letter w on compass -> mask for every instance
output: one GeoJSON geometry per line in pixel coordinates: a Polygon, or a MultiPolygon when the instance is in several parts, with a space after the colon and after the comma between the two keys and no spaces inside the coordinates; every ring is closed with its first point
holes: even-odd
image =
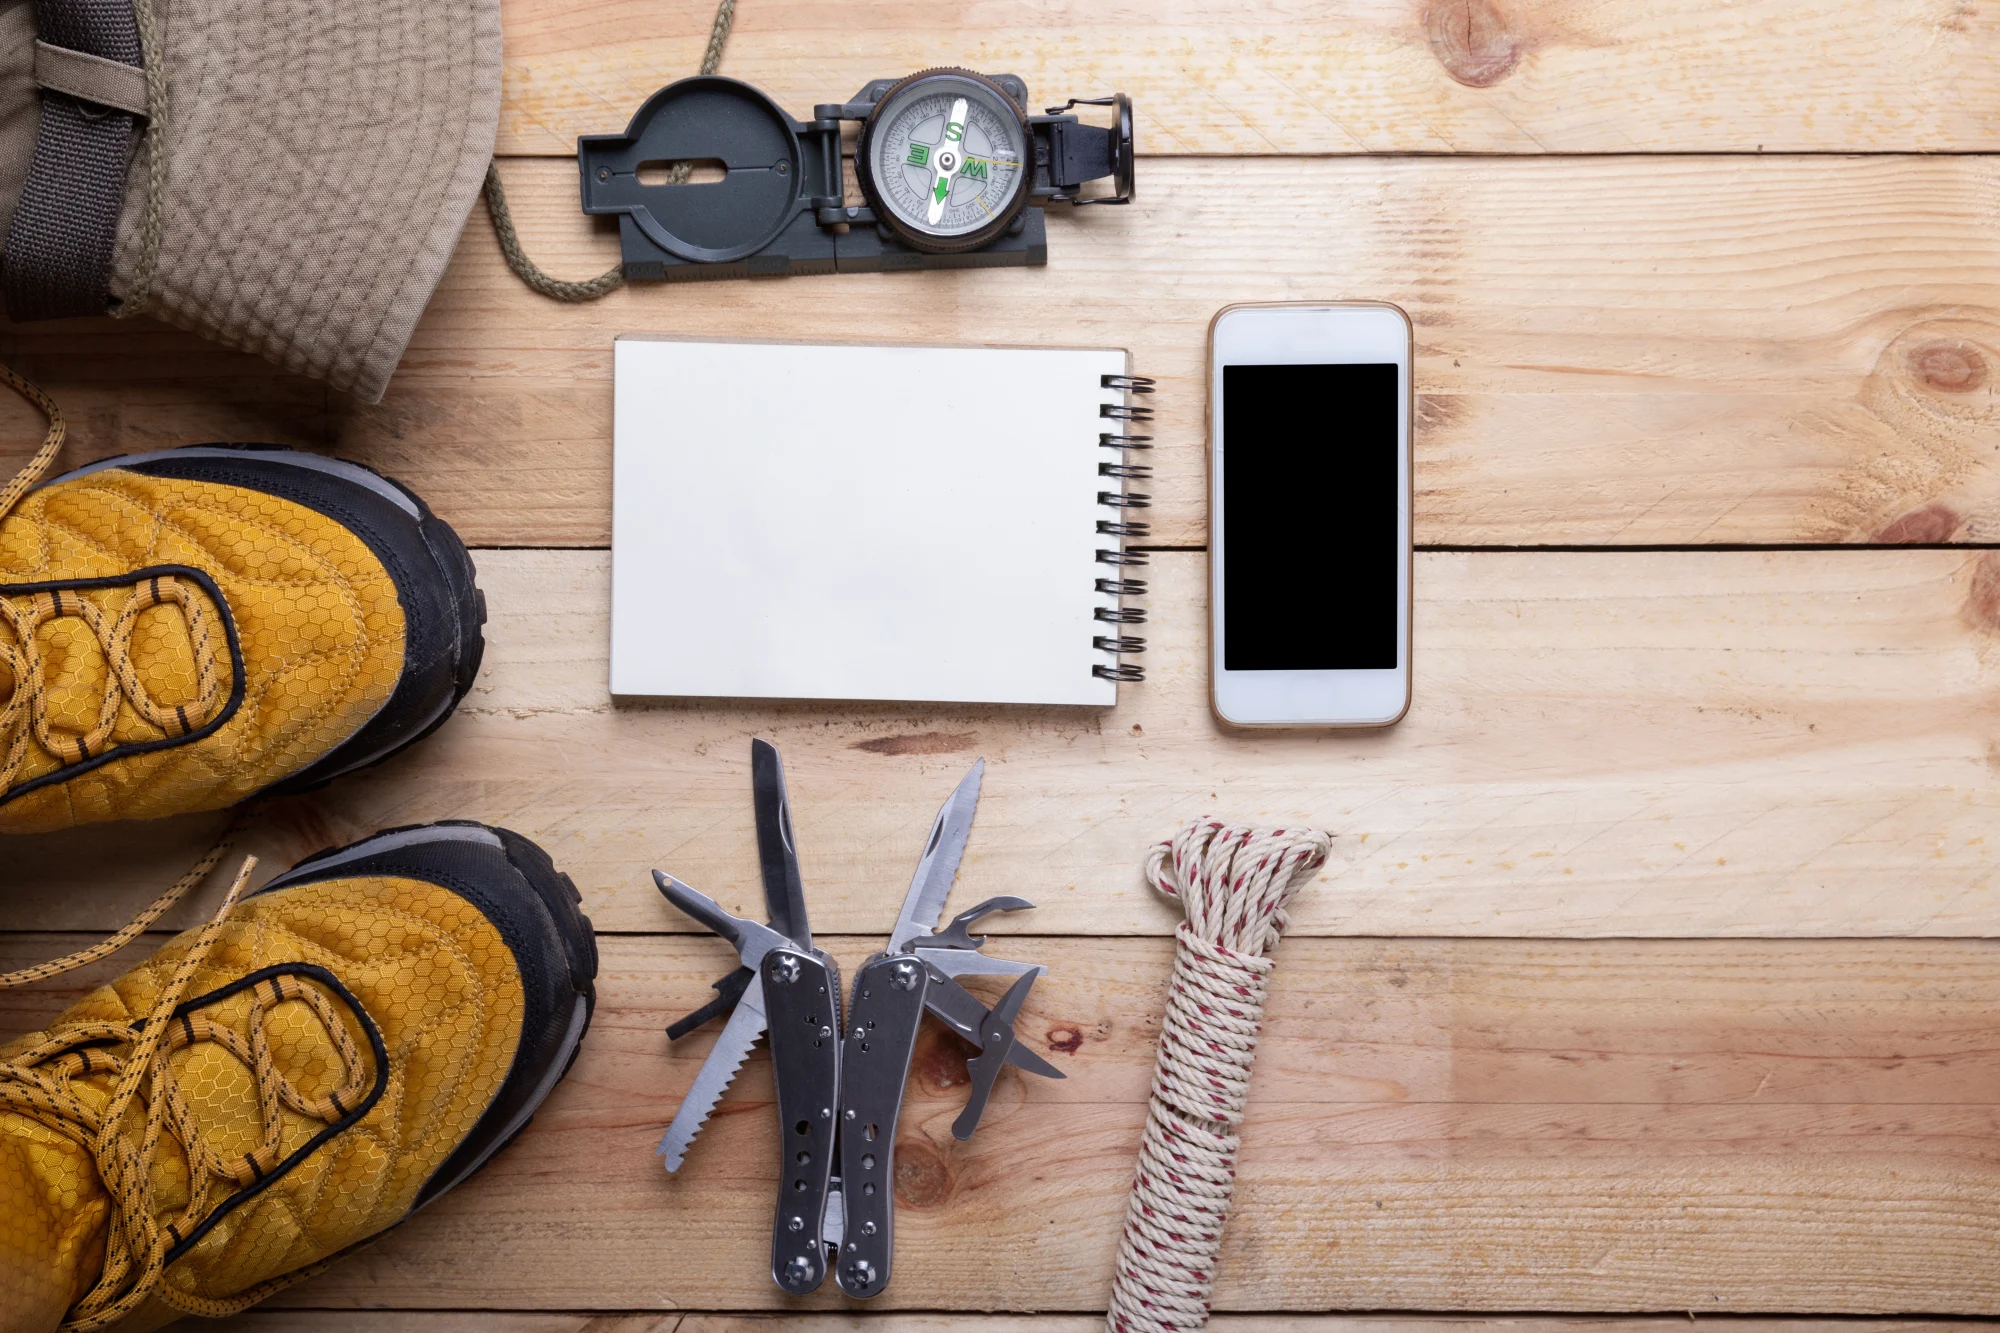
{"type": "Polygon", "coordinates": [[[1056,1079],[1065,1075],[1016,1040],[1013,1022],[1042,966],[986,957],[968,927],[990,913],[1032,907],[1020,897],[990,898],[937,928],[969,836],[983,775],[983,760],[976,763],[939,811],[886,949],[872,956],[857,973],[850,1011],[843,1020],[838,966],[812,943],[780,759],[768,741],[752,744],[753,799],[768,925],[738,918],[679,880],[655,870],[656,883],[671,903],[733,945],[742,966],[715,983],[716,999],[667,1029],[675,1040],[726,1012],[727,1022],[658,1148],[672,1172],[761,1035],[769,1033],[780,1125],[780,1180],[772,1250],[772,1273],[780,1288],[796,1294],[816,1290],[835,1256],[839,1286],[851,1296],[874,1296],[888,1284],[893,1247],[893,1157],[896,1126],[920,1021],[928,1011],[980,1051],[968,1061],[971,1095],[953,1130],[960,1140],[971,1137],[1004,1064],[1056,1079]],[[990,1011],[955,979],[967,975],[1013,976],[1017,980],[990,1011]]]}

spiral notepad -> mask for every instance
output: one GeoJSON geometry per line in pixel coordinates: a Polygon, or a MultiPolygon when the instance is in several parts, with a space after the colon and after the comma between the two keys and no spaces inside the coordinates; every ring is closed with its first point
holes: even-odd
{"type": "Polygon", "coordinates": [[[1143,579],[1146,496],[1128,485],[1146,480],[1150,381],[1132,375],[1124,351],[731,342],[626,335],[615,344],[612,694],[634,695],[1113,705],[1120,682],[1143,680],[1143,579]]]}

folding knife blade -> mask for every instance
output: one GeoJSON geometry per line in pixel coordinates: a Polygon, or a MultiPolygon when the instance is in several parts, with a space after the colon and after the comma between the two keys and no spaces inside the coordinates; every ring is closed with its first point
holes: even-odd
{"type": "Polygon", "coordinates": [[[812,950],[812,938],[796,852],[782,763],[775,746],[761,738],[752,740],[753,806],[762,879],[771,928],[792,940],[801,950],[812,950]]]}
{"type": "Polygon", "coordinates": [[[656,1150],[670,1173],[678,1170],[691,1143],[767,1026],[762,979],[753,975],[656,1150]]]}
{"type": "Polygon", "coordinates": [[[857,973],[843,1052],[840,1158],[844,1209],[844,1241],[836,1274],[839,1285],[850,1297],[867,1298],[879,1294],[889,1282],[893,1253],[894,1144],[914,1046],[923,1015],[930,976],[920,962],[908,956],[886,955],[872,960],[857,973]]]}
{"type": "Polygon", "coordinates": [[[890,938],[890,951],[902,950],[912,938],[930,935],[940,918],[958,869],[968,839],[983,780],[984,759],[977,760],[940,809],[890,938]]]}
{"type": "Polygon", "coordinates": [[[824,1236],[840,1122],[837,1117],[841,1088],[842,1024],[839,976],[833,961],[820,951],[775,950],[765,958],[759,978],[767,1006],[779,1121],[779,1186],[772,1233],[772,1275],[782,1290],[795,1295],[809,1293],[823,1283],[827,1264],[824,1236]]]}

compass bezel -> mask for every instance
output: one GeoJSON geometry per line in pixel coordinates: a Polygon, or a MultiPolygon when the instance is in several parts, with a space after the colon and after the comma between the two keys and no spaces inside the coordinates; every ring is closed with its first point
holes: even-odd
{"type": "Polygon", "coordinates": [[[885,90],[865,120],[855,150],[855,173],[867,202],[878,221],[911,248],[934,253],[957,253],[981,248],[1005,232],[1027,206],[1031,190],[1034,145],[1025,109],[1005,88],[991,78],[961,67],[938,67],[911,74],[885,90]],[[899,100],[928,90],[924,85],[954,81],[970,83],[992,95],[1013,114],[1024,160],[1016,174],[1013,198],[989,223],[973,231],[942,237],[901,216],[890,206],[876,183],[874,165],[874,140],[880,126],[885,125],[899,100]]]}

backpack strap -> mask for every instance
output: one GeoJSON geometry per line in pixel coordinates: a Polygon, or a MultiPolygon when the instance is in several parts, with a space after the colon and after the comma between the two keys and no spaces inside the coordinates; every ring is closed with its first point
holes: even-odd
{"type": "Polygon", "coordinates": [[[33,0],[37,31],[35,71],[42,90],[40,122],[26,180],[0,258],[0,288],[9,318],[16,322],[107,313],[114,250],[133,143],[145,106],[142,49],[132,0],[33,0]]]}

